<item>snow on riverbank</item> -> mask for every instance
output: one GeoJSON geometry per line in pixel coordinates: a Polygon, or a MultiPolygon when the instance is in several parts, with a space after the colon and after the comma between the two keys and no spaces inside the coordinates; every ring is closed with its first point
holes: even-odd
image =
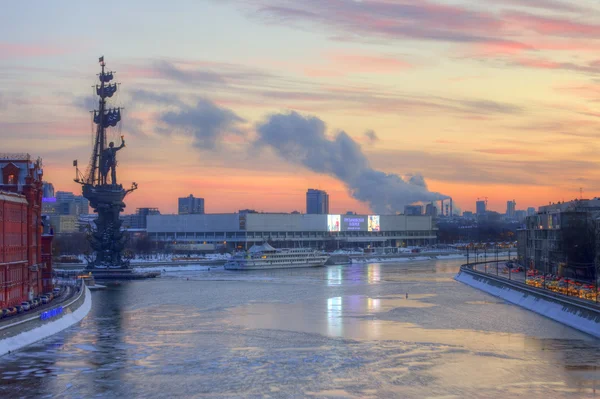
{"type": "Polygon", "coordinates": [[[66,314],[60,318],[36,328],[22,333],[15,336],[0,340],[0,357],[8,353],[25,347],[38,341],[42,340],[70,327],[83,319],[90,311],[92,304],[91,293],[86,286],[85,298],[84,302],[78,309],[71,313],[66,314]]]}
{"type": "Polygon", "coordinates": [[[527,293],[499,283],[492,283],[484,277],[476,277],[467,272],[461,272],[455,279],[458,281],[519,306],[596,337],[600,338],[600,313],[596,313],[582,309],[574,305],[568,305],[544,299],[544,297],[527,293]]]}
{"type": "Polygon", "coordinates": [[[138,264],[160,262],[172,262],[192,260],[217,261],[215,260],[227,260],[231,258],[231,254],[225,253],[227,254],[213,254],[191,255],[189,257],[186,255],[166,255],[166,254],[151,256],[145,258],[141,256],[130,260],[131,264],[138,264]]]}
{"type": "Polygon", "coordinates": [[[146,267],[133,268],[135,272],[164,272],[168,273],[171,272],[194,271],[224,270],[224,266],[216,266],[194,265],[186,265],[174,266],[170,265],[168,266],[146,267]]]}
{"type": "Polygon", "coordinates": [[[440,260],[446,260],[459,259],[466,258],[466,255],[458,254],[451,255],[425,256],[401,257],[393,257],[379,258],[375,256],[366,258],[353,258],[351,263],[388,263],[411,262],[417,261],[440,260]]]}

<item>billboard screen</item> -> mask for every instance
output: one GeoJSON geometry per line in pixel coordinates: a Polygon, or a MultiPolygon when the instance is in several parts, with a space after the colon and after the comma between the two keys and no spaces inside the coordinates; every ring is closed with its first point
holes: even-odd
{"type": "Polygon", "coordinates": [[[328,231],[331,232],[340,232],[341,230],[340,215],[328,215],[327,217],[327,221],[328,231]]]}
{"type": "Polygon", "coordinates": [[[379,232],[380,230],[380,216],[378,215],[369,215],[368,218],[368,231],[371,232],[379,232]]]}
{"type": "Polygon", "coordinates": [[[366,231],[366,216],[347,215],[349,216],[343,216],[342,231],[366,231]]]}

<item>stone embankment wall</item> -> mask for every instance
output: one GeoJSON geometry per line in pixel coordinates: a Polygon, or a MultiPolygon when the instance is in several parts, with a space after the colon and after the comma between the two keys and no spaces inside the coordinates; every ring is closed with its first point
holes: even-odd
{"type": "Polygon", "coordinates": [[[32,313],[29,317],[23,318],[19,318],[13,322],[5,321],[10,323],[0,325],[0,356],[22,348],[59,332],[81,321],[90,312],[92,301],[89,289],[84,285],[82,280],[80,291],[75,297],[44,310],[45,312],[62,307],[62,312],[54,317],[49,317],[42,320],[41,312],[32,313]]]}
{"type": "Polygon", "coordinates": [[[575,298],[566,297],[555,293],[534,288],[520,282],[512,281],[473,270],[471,265],[463,265],[459,273],[455,278],[456,280],[522,307],[596,337],[600,339],[600,307],[592,302],[575,298]]]}

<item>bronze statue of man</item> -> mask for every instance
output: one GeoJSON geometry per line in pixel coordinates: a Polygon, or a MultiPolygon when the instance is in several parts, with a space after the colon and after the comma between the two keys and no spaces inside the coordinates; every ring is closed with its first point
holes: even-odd
{"type": "Polygon", "coordinates": [[[110,170],[111,174],[111,183],[115,185],[117,184],[116,171],[116,167],[117,163],[116,158],[116,152],[125,147],[125,142],[123,136],[121,136],[122,144],[118,147],[114,147],[114,142],[109,142],[109,148],[107,148],[102,152],[101,167],[102,180],[102,184],[107,184],[107,176],[110,170]]]}

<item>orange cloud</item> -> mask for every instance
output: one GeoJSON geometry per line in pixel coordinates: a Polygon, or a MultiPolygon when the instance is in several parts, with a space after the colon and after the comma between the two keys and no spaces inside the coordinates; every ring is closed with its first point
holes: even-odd
{"type": "Polygon", "coordinates": [[[539,155],[540,153],[536,151],[513,148],[493,148],[491,149],[480,149],[475,151],[483,153],[499,155],[539,155]]]}
{"type": "Polygon", "coordinates": [[[353,74],[371,73],[380,74],[396,73],[414,67],[410,63],[393,57],[379,56],[359,54],[331,54],[325,56],[329,63],[324,67],[308,67],[304,69],[305,75],[311,77],[338,77],[353,74]]]}

